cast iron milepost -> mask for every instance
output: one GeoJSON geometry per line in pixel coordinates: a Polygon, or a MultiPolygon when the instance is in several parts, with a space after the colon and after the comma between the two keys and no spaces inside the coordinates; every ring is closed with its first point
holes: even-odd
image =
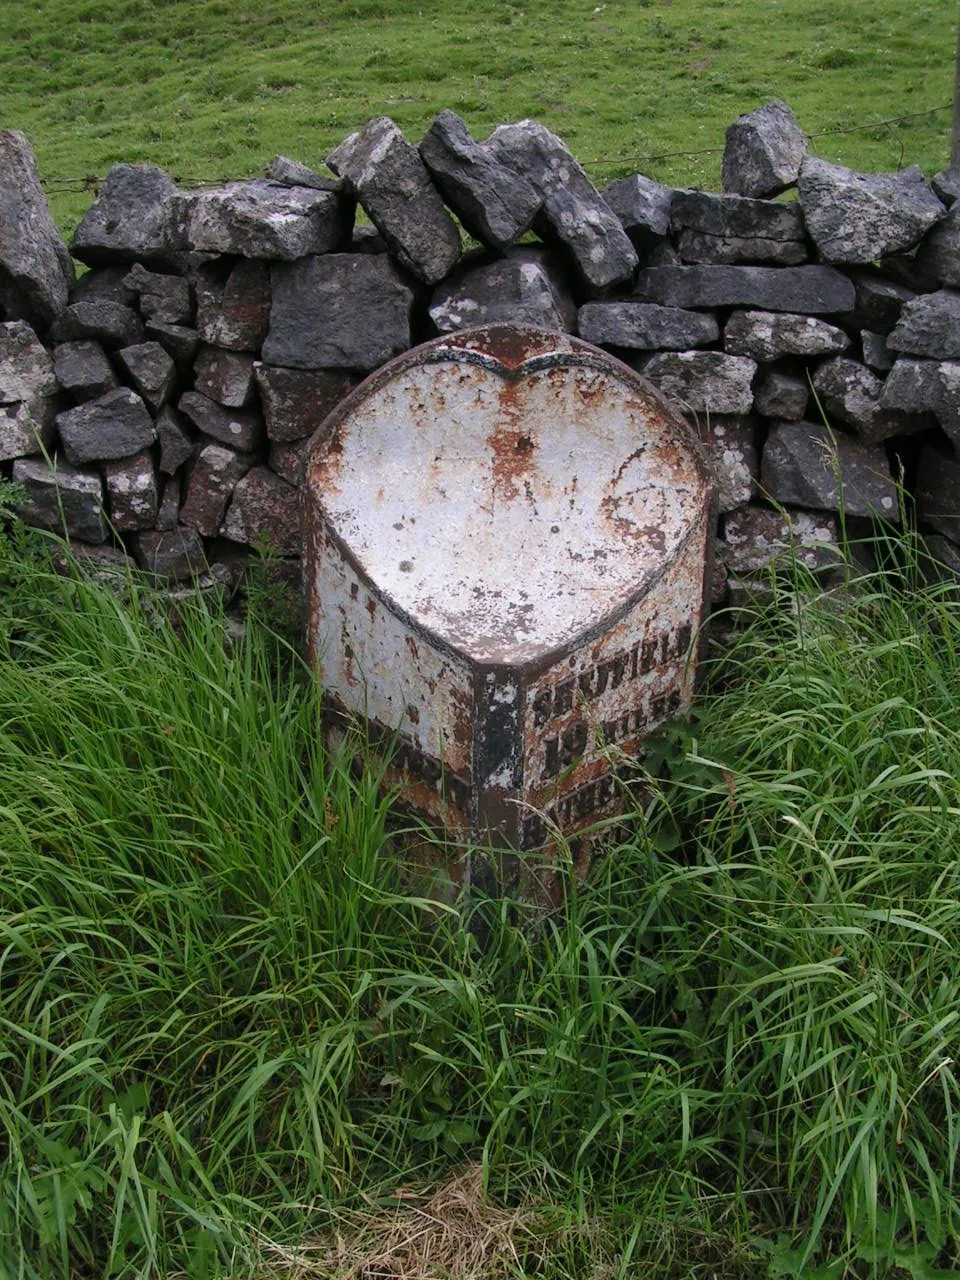
{"type": "Polygon", "coordinates": [[[390,781],[399,785],[402,803],[459,839],[493,843],[535,862],[560,832],[585,859],[589,828],[624,811],[633,761],[653,728],[690,707],[715,518],[712,483],[690,428],[640,376],[598,348],[564,334],[499,326],[452,334],[413,350],[374,373],[341,404],[314,437],[307,462],[305,578],[309,651],[334,709],[365,718],[372,740],[391,744],[390,781]]]}

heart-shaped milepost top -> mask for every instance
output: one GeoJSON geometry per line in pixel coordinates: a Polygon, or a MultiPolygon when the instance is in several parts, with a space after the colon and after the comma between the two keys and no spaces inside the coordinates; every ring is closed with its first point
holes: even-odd
{"type": "MultiPolygon", "coordinates": [[[[627,678],[588,676],[599,664],[652,636],[687,626],[687,638],[701,618],[712,487],[689,429],[641,377],[596,348],[565,335],[501,327],[456,333],[417,349],[375,373],[341,404],[315,438],[307,466],[308,512],[307,583],[310,651],[334,700],[393,732],[464,781],[476,817],[478,784],[521,793],[528,756],[536,770],[536,732],[534,704],[538,687],[573,672],[602,714],[614,708],[610,696],[627,678]],[[497,750],[480,750],[493,737],[497,750]]],[[[630,694],[633,711],[643,683],[636,672],[630,694]]],[[[577,714],[576,699],[554,716],[563,720],[577,714]]]]}

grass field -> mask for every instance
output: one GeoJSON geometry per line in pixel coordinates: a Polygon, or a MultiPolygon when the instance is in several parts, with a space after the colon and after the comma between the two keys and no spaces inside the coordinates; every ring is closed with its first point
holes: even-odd
{"type": "Polygon", "coordinates": [[[952,0],[653,0],[555,0],[527,4],[477,0],[468,8],[446,0],[99,0],[0,0],[0,126],[20,128],[31,138],[60,223],[68,231],[91,201],[82,184],[118,161],[158,163],[185,183],[255,175],[278,151],[316,165],[341,138],[374,115],[390,114],[415,142],[438,110],[449,107],[461,113],[479,137],[502,121],[534,115],[566,139],[598,184],[638,169],[669,184],[718,188],[724,129],[736,116],[775,96],[787,99],[810,134],[820,155],[858,168],[886,171],[917,162],[931,174],[948,163],[950,112],[951,103],[957,14],[952,0]],[[892,126],[875,122],[921,112],[892,126]]]}
{"type": "Polygon", "coordinates": [[[36,1280],[138,1277],[466,1280],[577,1280],[867,1276],[948,1280],[959,1275],[960,1020],[960,731],[960,594],[918,584],[907,547],[906,572],[824,600],[802,582],[742,632],[688,726],[678,728],[651,762],[654,794],[626,840],[547,918],[508,900],[431,901],[404,879],[403,841],[357,741],[330,757],[318,742],[318,693],[253,620],[247,639],[227,646],[217,603],[182,608],[175,626],[144,586],[109,589],[53,572],[31,542],[13,540],[0,556],[0,1276],[36,1280]]]}
{"type": "MultiPolygon", "coordinates": [[[[174,626],[148,588],[131,580],[112,590],[52,570],[39,535],[0,539],[0,1279],[5,1280],[331,1280],[618,1280],[649,1275],[661,1280],[949,1280],[960,1276],[960,964],[960,730],[960,595],[921,583],[911,542],[888,549],[900,571],[826,600],[802,580],[752,623],[716,669],[691,722],[665,737],[652,760],[651,800],[627,839],[547,918],[511,901],[429,899],[403,872],[405,837],[358,739],[330,756],[317,736],[318,694],[295,656],[253,619],[246,639],[226,642],[219,603],[184,606],[174,626]]],[[[534,114],[567,139],[597,182],[638,168],[669,183],[716,186],[725,124],[773,95],[788,99],[823,155],[868,170],[946,164],[953,78],[954,3],[689,0],[515,5],[479,0],[471,8],[365,0],[312,6],[297,0],[0,0],[0,125],[28,132],[65,231],[90,202],[83,183],[119,160],[161,163],[184,183],[253,174],[279,150],[312,164],[369,116],[389,112],[414,140],[442,106],[458,109],[479,136],[503,120],[534,114]],[[897,125],[857,126],[917,112],[897,125]]]]}

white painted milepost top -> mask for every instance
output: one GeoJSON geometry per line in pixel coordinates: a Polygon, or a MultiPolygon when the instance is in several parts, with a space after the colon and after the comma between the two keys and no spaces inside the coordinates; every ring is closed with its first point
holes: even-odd
{"type": "Polygon", "coordinates": [[[623,811],[627,784],[619,763],[635,754],[652,728],[689,707],[713,532],[713,487],[690,428],[639,375],[596,348],[567,335],[501,326],[453,334],[416,349],[374,373],[340,404],[311,442],[307,466],[305,574],[308,649],[335,717],[344,711],[365,718],[372,742],[389,739],[385,775],[407,806],[459,836],[526,851],[544,848],[558,827],[568,838],[623,811]]]}
{"type": "Polygon", "coordinates": [[[617,613],[646,589],[677,552],[705,501],[709,483],[691,450],[686,428],[636,375],[605,354],[565,335],[499,328],[451,335],[396,361],[364,384],[337,415],[328,443],[313,453],[308,482],[329,527],[349,550],[355,565],[386,599],[445,644],[474,662],[525,664],[558,649],[617,613]]]}

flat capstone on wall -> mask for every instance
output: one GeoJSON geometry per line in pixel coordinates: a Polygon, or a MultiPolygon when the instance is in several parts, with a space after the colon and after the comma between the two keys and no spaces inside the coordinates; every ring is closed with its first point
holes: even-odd
{"type": "Polygon", "coordinates": [[[189,579],[236,584],[252,548],[271,548],[295,592],[302,538],[300,489],[309,440],[333,408],[372,370],[431,337],[478,325],[513,323],[567,332],[606,349],[641,373],[684,413],[702,440],[719,488],[718,556],[712,599],[721,605],[753,590],[791,541],[812,569],[827,574],[836,563],[822,546],[838,538],[838,517],[899,520],[901,477],[937,559],[958,570],[960,558],[960,173],[948,169],[928,183],[916,166],[895,174],[863,175],[817,158],[788,106],[775,101],[730,125],[722,165],[723,194],[670,189],[638,173],[598,191],[561,140],[533,119],[501,126],[480,143],[453,112],[442,111],[416,146],[387,117],[373,120],[330,153],[326,175],[281,156],[258,179],[183,191],[158,168],[118,164],[111,170],[67,249],[50,215],[30,145],[18,132],[0,133],[0,471],[24,487],[26,521],[65,533],[91,557],[136,564],[172,586],[189,579]],[[373,227],[354,225],[358,204],[373,227]]]}

